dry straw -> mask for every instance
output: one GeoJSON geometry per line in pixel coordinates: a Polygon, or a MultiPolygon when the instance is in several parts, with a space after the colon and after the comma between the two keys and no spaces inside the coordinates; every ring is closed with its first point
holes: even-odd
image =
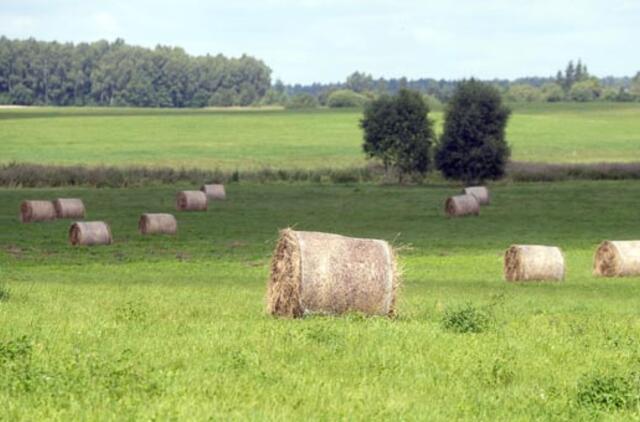
{"type": "Polygon", "coordinates": [[[565,270],[565,262],[563,254],[560,248],[551,246],[527,245],[512,245],[506,251],[504,257],[504,276],[507,281],[535,281],[552,280],[559,281],[564,280],[565,270]]]}
{"type": "Polygon", "coordinates": [[[380,240],[352,238],[328,233],[297,231],[286,229],[281,231],[273,256],[267,294],[267,310],[270,314],[288,317],[300,317],[307,314],[322,314],[337,315],[352,311],[356,311],[371,315],[394,315],[399,278],[395,254],[388,242],[380,240]]]}
{"type": "Polygon", "coordinates": [[[50,221],[56,219],[56,211],[54,205],[51,201],[35,200],[24,200],[20,206],[20,221],[23,223],[28,223],[42,221],[50,221]]]}
{"type": "Polygon", "coordinates": [[[486,205],[490,204],[490,197],[489,190],[484,186],[473,186],[464,188],[463,193],[465,194],[474,196],[480,205],[486,205]]]}
{"type": "Polygon", "coordinates": [[[85,207],[81,199],[69,198],[59,198],[53,201],[57,217],[57,218],[64,219],[84,219],[86,212],[85,207]]]}
{"type": "Polygon", "coordinates": [[[155,234],[168,234],[173,235],[177,233],[177,220],[173,215],[160,213],[145,213],[140,217],[138,225],[139,231],[142,235],[155,234]]]}
{"type": "Polygon", "coordinates": [[[594,275],[609,277],[620,276],[640,276],[640,241],[604,241],[597,249],[594,259],[594,275]]]}
{"type": "Polygon", "coordinates": [[[200,191],[182,191],[177,194],[176,201],[176,207],[178,211],[206,211],[208,206],[208,202],[207,197],[204,192],[200,191]]]}
{"type": "Polygon", "coordinates": [[[69,231],[69,240],[71,244],[75,246],[80,245],[90,246],[97,245],[108,245],[112,243],[112,237],[110,228],[105,222],[97,221],[95,222],[76,222],[71,225],[69,231]]]}
{"type": "Polygon", "coordinates": [[[464,195],[458,195],[447,198],[445,202],[445,214],[449,217],[457,217],[469,215],[479,215],[480,211],[480,205],[475,196],[466,194],[464,195]]]}
{"type": "Polygon", "coordinates": [[[206,184],[201,187],[201,191],[205,193],[205,194],[209,200],[226,200],[226,195],[225,188],[223,184],[206,184]]]}

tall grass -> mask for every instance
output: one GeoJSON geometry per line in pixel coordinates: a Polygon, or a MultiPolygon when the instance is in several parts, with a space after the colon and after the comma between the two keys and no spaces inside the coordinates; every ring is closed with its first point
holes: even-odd
{"type": "MultiPolygon", "coordinates": [[[[366,166],[346,168],[278,169],[267,167],[259,170],[233,171],[214,169],[155,167],[136,166],[132,167],[98,166],[99,167],[46,165],[23,163],[12,163],[0,166],[0,186],[9,187],[65,187],[69,186],[102,187],[136,187],[182,183],[200,184],[205,182],[218,183],[233,183],[243,181],[258,183],[293,182],[306,182],[335,184],[372,182],[388,184],[397,183],[397,177],[393,174],[385,173],[383,167],[372,163],[366,166]]],[[[568,180],[611,180],[640,179],[640,162],[625,163],[557,164],[511,162],[507,168],[506,180],[517,182],[561,181],[568,180]]],[[[426,182],[441,181],[439,174],[434,171],[426,178],[426,182]]],[[[419,176],[410,179],[411,183],[423,181],[419,176]]]]}

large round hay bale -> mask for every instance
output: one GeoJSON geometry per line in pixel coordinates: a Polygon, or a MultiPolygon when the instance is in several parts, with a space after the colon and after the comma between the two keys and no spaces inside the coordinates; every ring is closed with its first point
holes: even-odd
{"type": "Polygon", "coordinates": [[[474,196],[480,205],[486,205],[490,204],[490,197],[489,190],[484,186],[473,186],[464,188],[463,193],[465,194],[474,196]]]}
{"type": "Polygon", "coordinates": [[[268,312],[274,315],[290,317],[300,317],[306,314],[323,314],[338,315],[350,311],[357,311],[370,315],[393,315],[395,311],[395,301],[399,278],[393,249],[386,241],[370,239],[351,238],[328,233],[296,231],[287,229],[280,231],[280,236],[272,258],[270,279],[268,284],[267,301],[268,312]]]}
{"type": "Polygon", "coordinates": [[[176,207],[178,211],[206,211],[208,206],[208,202],[207,197],[205,193],[201,191],[182,191],[177,194],[176,203],[176,207]]]}
{"type": "Polygon", "coordinates": [[[594,275],[609,277],[620,276],[640,276],[640,241],[604,241],[597,249],[594,259],[594,275]]]}
{"type": "Polygon", "coordinates": [[[532,281],[555,280],[560,281],[564,279],[565,269],[565,263],[564,256],[560,248],[551,246],[529,245],[512,245],[506,251],[504,257],[504,276],[507,281],[532,281]]]}
{"type": "Polygon", "coordinates": [[[20,221],[23,223],[28,223],[42,221],[50,221],[56,219],[56,211],[54,205],[51,201],[37,200],[24,200],[20,206],[20,221]]]}
{"type": "Polygon", "coordinates": [[[204,192],[209,200],[226,200],[226,195],[225,188],[223,184],[206,184],[201,187],[201,191],[204,192]]]}
{"type": "Polygon", "coordinates": [[[445,202],[445,212],[448,217],[457,217],[469,215],[479,215],[480,211],[480,205],[475,196],[466,194],[464,195],[458,195],[447,198],[445,202]]]}
{"type": "Polygon", "coordinates": [[[99,245],[108,245],[112,243],[112,237],[110,228],[105,222],[98,221],[94,222],[75,222],[70,226],[69,233],[69,240],[72,245],[84,245],[88,246],[99,245]]]}
{"type": "Polygon", "coordinates": [[[160,213],[145,213],[140,217],[138,227],[140,233],[144,235],[151,234],[168,234],[173,235],[177,233],[177,220],[173,215],[160,213]]]}
{"type": "Polygon", "coordinates": [[[57,218],[64,219],[84,219],[86,211],[83,201],[81,199],[71,198],[59,198],[53,201],[56,212],[57,218]]]}

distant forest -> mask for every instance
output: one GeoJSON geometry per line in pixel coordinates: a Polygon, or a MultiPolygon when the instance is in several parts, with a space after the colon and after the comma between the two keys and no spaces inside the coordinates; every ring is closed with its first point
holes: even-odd
{"type": "MultiPolygon", "coordinates": [[[[0,36],[0,104],[76,106],[194,107],[217,106],[282,105],[292,108],[304,108],[320,106],[341,107],[357,107],[382,94],[394,93],[403,88],[420,91],[431,104],[444,102],[449,99],[458,81],[426,78],[411,80],[404,78],[375,78],[368,73],[354,72],[343,82],[287,85],[278,80],[272,84],[270,68],[261,60],[245,55],[239,58],[229,58],[222,55],[191,56],[179,47],[158,46],[152,49],[129,45],[121,39],[78,44],[27,40],[14,40],[0,36]]],[[[515,102],[594,101],[640,101],[640,71],[634,77],[595,77],[588,72],[587,66],[579,60],[569,62],[565,69],[550,77],[527,77],[514,80],[497,79],[486,81],[498,87],[508,101],[515,102]]]]}
{"type": "Polygon", "coordinates": [[[0,104],[80,106],[85,105],[160,107],[242,106],[257,103],[271,86],[271,70],[260,60],[247,56],[228,58],[224,56],[190,56],[181,48],[160,46],[150,49],[128,45],[120,39],[113,42],[101,41],[79,44],[37,41],[33,39],[23,40],[12,40],[0,37],[0,104]]]}

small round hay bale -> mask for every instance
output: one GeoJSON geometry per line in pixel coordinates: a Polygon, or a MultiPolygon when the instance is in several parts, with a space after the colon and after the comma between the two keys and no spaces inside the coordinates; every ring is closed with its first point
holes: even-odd
{"type": "Polygon", "coordinates": [[[75,246],[80,245],[92,246],[95,245],[108,245],[112,243],[112,237],[110,228],[105,222],[97,221],[95,222],[75,222],[70,226],[69,233],[69,240],[71,244],[75,246]]]}
{"type": "Polygon", "coordinates": [[[280,236],[273,255],[267,294],[267,311],[273,315],[289,317],[300,317],[307,314],[323,314],[338,315],[350,311],[357,311],[370,315],[394,315],[397,289],[399,280],[395,255],[392,248],[386,241],[370,239],[360,239],[325,233],[297,231],[287,229],[280,231],[280,236]]]}
{"type": "Polygon", "coordinates": [[[175,235],[177,232],[177,220],[173,215],[160,213],[145,213],[140,217],[138,227],[139,231],[142,235],[153,234],[166,234],[175,235]]]}
{"type": "Polygon", "coordinates": [[[507,281],[517,281],[550,280],[563,281],[565,272],[565,263],[564,256],[560,248],[551,246],[527,245],[512,245],[506,251],[504,257],[504,276],[507,281]]]}
{"type": "Polygon", "coordinates": [[[27,223],[43,221],[50,221],[56,219],[56,211],[54,205],[51,201],[37,200],[24,200],[20,206],[20,221],[23,223],[27,223]]]}
{"type": "Polygon", "coordinates": [[[480,205],[486,205],[490,204],[490,197],[489,190],[484,186],[472,186],[464,188],[463,193],[474,196],[480,205]]]}
{"type": "Polygon", "coordinates": [[[56,212],[57,218],[62,219],[85,219],[86,210],[83,202],[81,199],[71,198],[58,198],[53,202],[56,212]]]}
{"type": "Polygon", "coordinates": [[[597,249],[594,259],[594,274],[598,276],[610,277],[621,276],[640,276],[640,241],[604,241],[597,249]]]}
{"type": "Polygon", "coordinates": [[[182,191],[177,194],[176,207],[178,211],[206,211],[208,207],[208,202],[207,197],[205,193],[201,191],[182,191]]]}
{"type": "Polygon", "coordinates": [[[201,191],[204,192],[209,200],[226,200],[226,195],[225,188],[223,184],[206,184],[201,187],[201,191]]]}
{"type": "Polygon", "coordinates": [[[473,215],[478,216],[480,212],[480,205],[475,196],[466,194],[464,195],[458,195],[447,198],[445,202],[445,212],[448,217],[457,217],[469,215],[473,215]]]}

